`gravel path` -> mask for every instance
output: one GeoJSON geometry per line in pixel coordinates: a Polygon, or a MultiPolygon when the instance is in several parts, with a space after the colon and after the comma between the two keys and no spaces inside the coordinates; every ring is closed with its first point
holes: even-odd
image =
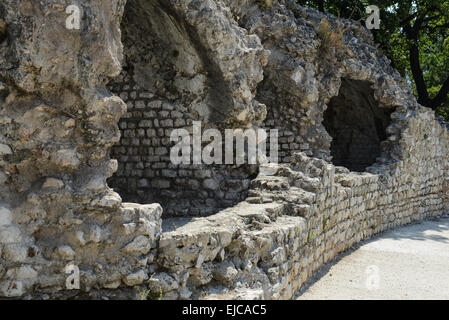
{"type": "Polygon", "coordinates": [[[394,230],[386,232],[370,240],[363,242],[354,249],[340,255],[336,259],[322,267],[317,273],[299,293],[298,300],[325,299],[388,299],[449,299],[449,216],[436,220],[428,220],[418,224],[413,224],[394,230]]]}

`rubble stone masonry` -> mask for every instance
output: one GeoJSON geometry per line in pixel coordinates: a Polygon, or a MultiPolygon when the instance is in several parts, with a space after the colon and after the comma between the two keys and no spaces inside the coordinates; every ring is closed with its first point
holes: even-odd
{"type": "Polygon", "coordinates": [[[67,0],[1,0],[0,15],[0,297],[41,299],[56,298],[137,298],[138,290],[151,290],[150,297],[169,299],[291,299],[317,268],[362,239],[404,224],[449,213],[449,127],[431,110],[419,105],[407,84],[373,42],[371,34],[361,24],[301,7],[292,0],[255,1],[221,0],[119,0],[73,1],[82,11],[80,30],[65,28],[67,0]],[[173,165],[170,160],[170,133],[174,128],[190,128],[192,121],[202,121],[204,128],[259,128],[279,130],[279,163],[256,165],[173,165]],[[69,287],[67,267],[79,269],[80,290],[69,287]],[[347,27],[341,39],[331,42],[321,27],[327,20],[331,33],[347,27]]]}

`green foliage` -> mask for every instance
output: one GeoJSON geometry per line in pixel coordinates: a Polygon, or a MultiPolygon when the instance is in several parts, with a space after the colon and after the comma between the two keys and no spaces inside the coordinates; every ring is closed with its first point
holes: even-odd
{"type": "Polygon", "coordinates": [[[139,300],[160,300],[164,297],[164,293],[162,287],[160,286],[156,286],[158,287],[150,287],[146,289],[144,288],[136,287],[137,292],[138,294],[139,300]]]}
{"type": "Polygon", "coordinates": [[[449,121],[449,1],[439,0],[295,0],[301,5],[310,7],[345,18],[363,21],[367,16],[365,9],[368,5],[377,5],[381,11],[381,30],[372,30],[375,41],[380,44],[380,50],[392,61],[392,65],[407,79],[420,103],[435,110],[449,121]]]}
{"type": "Polygon", "coordinates": [[[140,300],[147,300],[148,298],[151,294],[151,290],[149,288],[148,290],[142,289],[138,287],[137,288],[139,299],[140,300]]]}
{"type": "Polygon", "coordinates": [[[328,231],[326,230],[329,219],[330,218],[328,214],[327,216],[326,216],[323,218],[322,227],[323,232],[328,231]]]}
{"type": "Polygon", "coordinates": [[[309,230],[308,233],[307,237],[306,244],[310,244],[312,242],[316,235],[315,234],[312,230],[309,230]]]}

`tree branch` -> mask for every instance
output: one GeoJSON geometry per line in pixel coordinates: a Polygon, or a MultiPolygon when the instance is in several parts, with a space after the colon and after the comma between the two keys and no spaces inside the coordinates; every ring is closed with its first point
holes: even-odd
{"type": "Polygon", "coordinates": [[[431,99],[426,106],[435,110],[437,108],[448,100],[449,88],[449,76],[446,80],[435,98],[431,99]]]}
{"type": "Polygon", "coordinates": [[[427,87],[424,78],[422,69],[420,63],[419,53],[419,49],[417,44],[413,39],[409,48],[410,58],[410,62],[412,74],[416,85],[418,96],[418,102],[421,104],[426,106],[429,102],[429,96],[427,87]]]}
{"type": "Polygon", "coordinates": [[[415,12],[415,13],[411,15],[405,19],[400,22],[401,27],[402,26],[409,25],[410,22],[417,16],[417,12],[415,12]]]}

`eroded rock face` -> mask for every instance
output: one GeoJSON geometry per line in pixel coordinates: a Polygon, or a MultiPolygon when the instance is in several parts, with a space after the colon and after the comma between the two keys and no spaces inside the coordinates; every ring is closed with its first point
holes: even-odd
{"type": "Polygon", "coordinates": [[[102,1],[82,4],[83,17],[81,30],[65,29],[66,5],[59,1],[4,1],[0,6],[1,19],[6,26],[6,36],[1,45],[0,64],[1,78],[0,140],[1,144],[0,177],[0,201],[2,210],[1,243],[2,256],[0,294],[7,297],[22,296],[36,286],[53,293],[65,288],[65,267],[69,264],[87,266],[81,273],[86,289],[100,284],[105,287],[118,286],[124,277],[138,267],[133,261],[142,253],[137,250],[121,250],[130,242],[145,238],[145,254],[154,248],[160,233],[160,219],[162,211],[159,205],[139,206],[123,205],[119,196],[107,186],[106,179],[116,171],[117,163],[109,158],[108,149],[119,140],[118,120],[126,110],[125,102],[106,91],[104,84],[119,73],[122,50],[119,25],[125,1],[102,1]],[[26,277],[16,268],[27,268],[26,277]],[[124,225],[133,225],[124,232],[124,225]]]}
{"type": "Polygon", "coordinates": [[[118,173],[108,181],[112,187],[119,192],[126,201],[145,203],[161,202],[166,216],[203,216],[215,213],[221,209],[232,206],[246,198],[251,176],[258,174],[255,166],[240,166],[174,165],[170,158],[170,149],[175,144],[170,141],[170,134],[175,129],[192,131],[193,121],[201,122],[202,133],[209,128],[218,128],[224,133],[223,128],[247,128],[262,122],[266,113],[266,107],[254,99],[256,86],[263,79],[262,68],[269,53],[261,46],[259,38],[238,27],[227,8],[219,2],[207,2],[127,1],[122,25],[124,51],[123,72],[107,85],[112,92],[119,96],[127,103],[128,111],[119,122],[122,135],[120,142],[112,149],[112,157],[118,159],[118,173]]]}
{"type": "Polygon", "coordinates": [[[138,86],[170,100],[178,100],[200,119],[216,125],[246,126],[251,123],[263,120],[266,108],[254,99],[256,86],[263,78],[263,65],[269,53],[263,49],[257,36],[248,34],[246,30],[238,27],[227,7],[220,2],[212,1],[144,1],[132,0],[127,3],[124,25],[124,44],[128,48],[127,61],[132,77],[138,86]]]}
{"type": "MultiPolygon", "coordinates": [[[[202,0],[140,1],[107,0],[78,2],[82,15],[80,31],[66,29],[66,3],[60,0],[34,1],[3,0],[0,8],[0,297],[119,297],[136,298],[135,286],[149,287],[155,296],[169,299],[220,298],[282,299],[291,297],[318,267],[352,244],[377,232],[419,219],[449,212],[449,136],[447,128],[432,111],[419,105],[404,81],[377,50],[368,31],[359,24],[306,9],[289,0],[268,1],[202,0]],[[258,176],[252,182],[244,176],[248,198],[236,205],[206,218],[166,218],[162,227],[163,208],[158,204],[123,203],[121,197],[108,186],[107,181],[120,167],[117,160],[111,159],[110,150],[142,129],[147,140],[160,133],[152,127],[145,127],[148,119],[162,123],[162,140],[179,120],[202,120],[208,127],[235,128],[258,126],[278,129],[280,133],[280,165],[261,166],[258,176]],[[370,84],[375,102],[391,119],[379,148],[380,157],[361,174],[331,164],[331,137],[323,125],[324,113],[332,98],[339,95],[343,78],[370,84]],[[140,112],[142,127],[122,127],[131,112],[140,112]],[[330,42],[325,33],[342,27],[349,28],[338,42],[330,42]],[[81,290],[73,290],[68,281],[79,270],[81,290]],[[154,105],[160,106],[155,114],[148,114],[154,105]]],[[[208,191],[218,187],[215,180],[204,173],[198,180],[208,191]]],[[[170,192],[171,186],[147,176],[141,185],[155,183],[170,192]]],[[[237,194],[243,191],[238,182],[230,181],[237,194]]],[[[184,168],[169,168],[179,175],[184,168]]],[[[200,167],[197,174],[207,172],[207,168],[200,167]]]]}

